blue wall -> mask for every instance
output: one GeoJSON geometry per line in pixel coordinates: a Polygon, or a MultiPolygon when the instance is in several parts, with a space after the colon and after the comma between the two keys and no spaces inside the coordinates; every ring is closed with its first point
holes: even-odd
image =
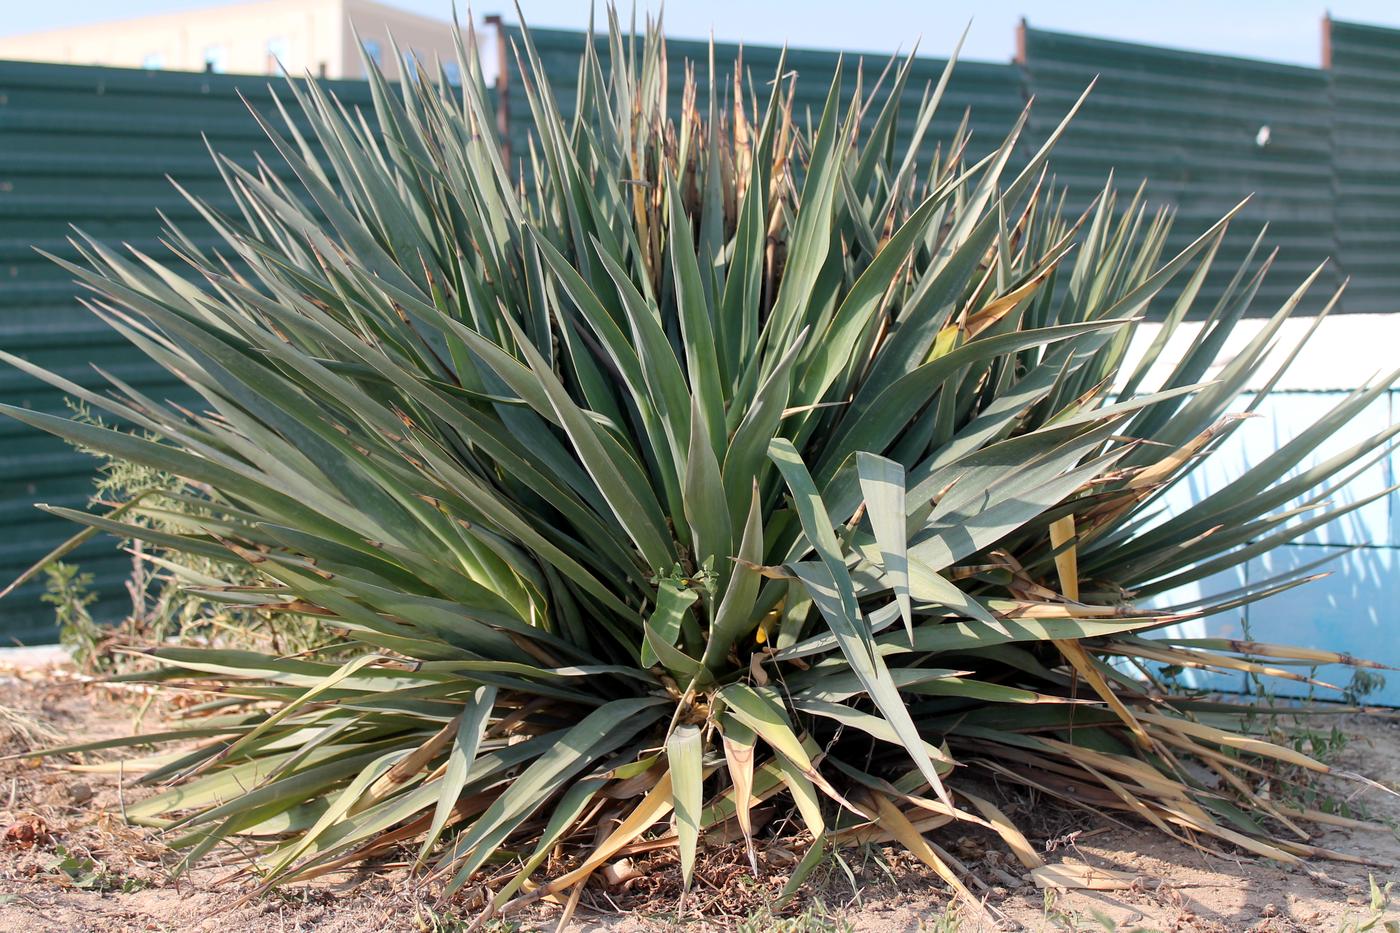
{"type": "MultiPolygon", "coordinates": [[[[1238,568],[1162,595],[1159,605],[1179,604],[1259,584],[1322,561],[1313,572],[1330,575],[1238,609],[1178,626],[1171,632],[1186,637],[1242,638],[1326,649],[1400,667],[1400,514],[1400,494],[1384,492],[1396,484],[1400,467],[1392,450],[1330,498],[1333,505],[1356,503],[1382,493],[1380,498],[1238,568]]],[[[1343,391],[1290,391],[1271,394],[1258,409],[1261,416],[1247,421],[1218,451],[1182,481],[1164,500],[1174,512],[1221,488],[1289,440],[1345,397],[1343,391]]],[[[1303,469],[1400,422],[1400,391],[1386,392],[1309,458],[1303,469]]],[[[1249,688],[1244,677],[1186,673],[1182,681],[1203,688],[1236,690],[1249,688]]],[[[1386,672],[1385,688],[1366,697],[1368,702],[1400,705],[1400,671],[1386,672]]],[[[1351,668],[1331,666],[1318,669],[1317,679],[1345,688],[1352,676],[1351,668]]],[[[1267,678],[1268,688],[1282,695],[1306,695],[1309,685],[1267,678]]],[[[1336,694],[1323,690],[1316,695],[1335,698],[1336,694]]]]}

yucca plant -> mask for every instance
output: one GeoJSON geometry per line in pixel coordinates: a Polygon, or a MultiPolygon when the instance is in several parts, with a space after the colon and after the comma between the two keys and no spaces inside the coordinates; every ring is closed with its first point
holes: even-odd
{"type": "MultiPolygon", "coordinates": [[[[1236,430],[1241,397],[1312,278],[1234,355],[1220,353],[1271,263],[1254,249],[1211,304],[1198,301],[1230,218],[1167,259],[1168,214],[1105,190],[1084,217],[1067,217],[1046,163],[1059,130],[1032,152],[1017,128],[989,157],[969,161],[964,130],[927,162],[918,159],[945,84],[926,90],[911,139],[895,144],[910,62],[894,63],[877,89],[842,99],[839,73],[820,115],[794,115],[784,68],[769,82],[713,74],[668,117],[666,48],[659,30],[625,38],[611,14],[609,53],[584,48],[572,117],[560,112],[527,32],[519,52],[533,123],[528,159],[505,165],[474,41],[462,44],[460,90],[425,74],[391,87],[368,60],[375,113],[350,113],[313,81],[288,83],[285,127],[264,126],[288,172],[218,160],[238,209],[232,217],[194,200],[225,246],[218,254],[171,226],[165,260],[75,237],[92,310],[200,396],[198,407],[159,402],[114,379],[111,393],[92,392],[8,354],[6,360],[120,420],[125,430],[8,407],[7,414],[76,443],[183,478],[186,512],[57,513],[156,549],[160,567],[202,598],[319,619],[353,646],[286,657],[215,648],[156,647],[147,681],[215,692],[179,729],[84,747],[193,741],[193,747],[124,765],[165,790],[126,808],[195,860],[233,836],[255,847],[264,884],[310,878],[407,845],[448,890],[485,882],[493,910],[574,893],[613,858],[674,846],[688,884],[702,837],[744,840],[750,855],[782,823],[809,843],[790,891],[832,845],[897,841],[965,896],[965,870],[927,834],[951,822],[990,828],[1046,884],[1066,881],[1073,869],[1048,865],[995,804],[966,790],[965,774],[994,775],[1097,810],[1122,811],[1203,849],[1229,847],[1289,863],[1317,854],[1304,823],[1348,821],[1281,802],[1269,782],[1329,768],[1251,731],[1242,707],[1172,691],[1154,673],[1158,664],[1292,677],[1341,655],[1270,645],[1147,637],[1150,632],[1303,583],[1310,569],[1187,607],[1147,608],[1153,598],[1247,560],[1365,503],[1328,507],[1330,489],[1385,452],[1394,429],[1299,471],[1306,457],[1389,383],[1361,389],[1253,470],[1179,515],[1160,512],[1161,493],[1236,430]],[[190,571],[178,554],[256,569],[255,586],[190,571]],[[1144,357],[1125,363],[1132,335],[1150,307],[1166,323],[1144,357]],[[1193,313],[1208,321],[1180,360],[1163,359],[1167,338],[1193,313]]],[[[1277,374],[1244,407],[1258,408],[1277,374]]]]}

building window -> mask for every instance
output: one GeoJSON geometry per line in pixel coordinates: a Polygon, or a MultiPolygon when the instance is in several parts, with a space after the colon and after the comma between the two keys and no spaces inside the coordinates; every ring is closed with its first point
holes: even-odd
{"type": "Polygon", "coordinates": [[[205,46],[203,53],[205,70],[214,73],[223,73],[227,71],[228,57],[228,51],[227,46],[220,44],[205,46]]]}
{"type": "Polygon", "coordinates": [[[270,74],[277,72],[286,66],[288,54],[288,43],[284,37],[274,37],[267,40],[266,45],[266,72],[270,74]]]}
{"type": "Polygon", "coordinates": [[[159,52],[150,52],[143,57],[141,67],[150,70],[159,70],[164,68],[164,55],[159,52]]]}
{"type": "Polygon", "coordinates": [[[376,66],[382,67],[383,61],[383,50],[382,45],[377,39],[365,39],[363,42],[363,47],[368,56],[376,66]]]}
{"type": "Polygon", "coordinates": [[[455,87],[461,86],[461,77],[459,65],[456,60],[450,60],[443,63],[443,71],[449,84],[455,87]]]}

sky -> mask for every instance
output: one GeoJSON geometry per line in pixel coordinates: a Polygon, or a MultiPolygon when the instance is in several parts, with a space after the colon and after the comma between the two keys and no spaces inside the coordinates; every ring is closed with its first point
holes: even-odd
{"type": "MultiPolygon", "coordinates": [[[[962,54],[968,60],[1007,61],[1015,52],[1015,26],[1024,16],[1032,27],[1318,67],[1321,55],[1320,22],[1329,5],[1334,19],[1400,27],[1400,4],[1393,0],[1174,0],[1170,2],[1135,2],[1128,0],[817,0],[672,0],[664,5],[666,33],[677,38],[702,38],[713,33],[718,40],[890,53],[909,49],[916,40],[923,55],[946,56],[970,20],[971,30],[962,54]]],[[[120,18],[222,5],[221,0],[124,0],[118,7],[109,0],[68,0],[48,4],[1,0],[0,34],[20,33],[120,18]]],[[[525,18],[530,25],[579,28],[587,24],[588,0],[520,0],[525,18]]],[[[390,4],[431,16],[450,18],[453,0],[385,0],[390,4]]],[[[515,20],[509,1],[475,2],[477,17],[498,11],[515,20]]],[[[657,0],[637,0],[638,11],[659,8],[657,0]]]]}

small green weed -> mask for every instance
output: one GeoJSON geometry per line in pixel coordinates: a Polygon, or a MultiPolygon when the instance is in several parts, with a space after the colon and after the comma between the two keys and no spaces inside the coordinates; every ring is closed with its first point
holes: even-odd
{"type": "Polygon", "coordinates": [[[67,886],[83,890],[105,893],[113,892],[130,893],[145,888],[147,883],[133,878],[123,878],[109,871],[99,863],[88,857],[76,854],[60,845],[55,847],[55,858],[50,868],[50,873],[67,886]]]}
{"type": "Polygon", "coordinates": [[[1363,668],[1354,670],[1349,684],[1343,689],[1343,700],[1350,705],[1362,705],[1365,697],[1384,688],[1387,680],[1384,676],[1363,668]]]}
{"type": "Polygon", "coordinates": [[[1361,918],[1346,918],[1338,928],[1338,933],[1376,933],[1383,931],[1387,933],[1400,933],[1400,921],[1385,918],[1390,908],[1391,892],[1395,882],[1390,880],[1383,885],[1378,885],[1373,876],[1368,876],[1370,891],[1369,914],[1361,918]]]}
{"type": "Polygon", "coordinates": [[[962,929],[962,918],[957,904],[951,904],[935,918],[920,920],[919,933],[959,933],[962,929]]]}
{"type": "Polygon", "coordinates": [[[107,633],[94,619],[90,607],[97,601],[98,595],[89,591],[95,579],[92,573],[80,571],[77,566],[59,561],[46,566],[46,592],[39,598],[55,608],[55,619],[59,632],[60,644],[69,651],[80,668],[88,669],[102,653],[102,645],[107,633]]]}
{"type": "Polygon", "coordinates": [[[786,917],[776,916],[770,907],[765,906],[751,914],[737,926],[737,933],[851,933],[854,929],[852,924],[831,912],[821,901],[817,900],[808,905],[801,913],[786,917]]]}

